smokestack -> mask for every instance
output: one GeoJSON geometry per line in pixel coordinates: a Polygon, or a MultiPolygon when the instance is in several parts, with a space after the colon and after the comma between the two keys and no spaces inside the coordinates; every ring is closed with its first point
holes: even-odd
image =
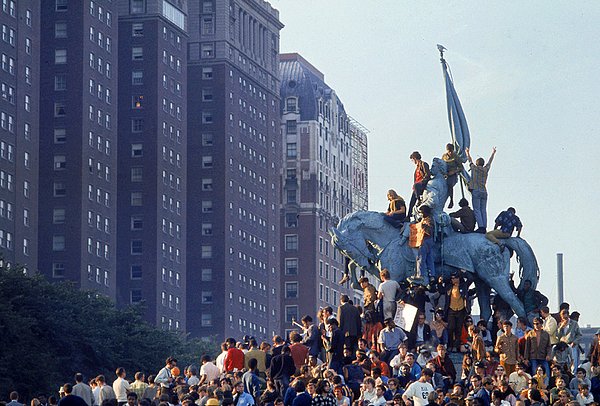
{"type": "Polygon", "coordinates": [[[558,302],[557,307],[562,303],[564,302],[563,271],[563,253],[557,253],[557,286],[558,302]]]}

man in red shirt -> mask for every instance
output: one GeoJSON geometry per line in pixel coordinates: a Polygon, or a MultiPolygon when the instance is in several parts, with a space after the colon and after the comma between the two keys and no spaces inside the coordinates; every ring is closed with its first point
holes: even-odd
{"type": "Polygon", "coordinates": [[[418,151],[414,151],[410,156],[410,158],[415,165],[415,169],[413,183],[413,190],[409,206],[409,209],[406,215],[407,218],[413,216],[413,209],[418,200],[420,200],[422,194],[425,189],[430,178],[430,170],[429,166],[426,162],[422,161],[420,153],[418,151]]]}
{"type": "Polygon", "coordinates": [[[236,347],[236,341],[232,338],[227,338],[226,342],[228,346],[227,354],[225,355],[224,364],[224,368],[226,372],[240,371],[244,369],[244,352],[236,347]]]}
{"type": "Polygon", "coordinates": [[[299,369],[304,365],[308,363],[308,354],[309,348],[301,343],[302,338],[298,332],[294,331],[290,333],[290,341],[293,343],[290,346],[291,355],[294,361],[296,368],[299,369]]]}

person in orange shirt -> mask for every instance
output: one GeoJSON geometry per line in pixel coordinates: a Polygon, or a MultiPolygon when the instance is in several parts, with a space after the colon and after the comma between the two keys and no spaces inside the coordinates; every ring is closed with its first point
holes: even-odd
{"type": "Polygon", "coordinates": [[[298,332],[294,331],[290,333],[289,339],[292,343],[290,346],[291,355],[294,361],[295,366],[299,370],[303,365],[307,364],[308,360],[308,356],[309,348],[301,343],[302,338],[298,332]]]}
{"type": "Polygon", "coordinates": [[[391,376],[388,364],[387,363],[380,360],[379,356],[379,352],[375,351],[371,351],[369,355],[369,357],[371,361],[371,370],[375,367],[376,367],[380,368],[381,372],[382,375],[389,378],[391,376]]]}
{"type": "Polygon", "coordinates": [[[240,371],[244,369],[244,352],[236,347],[236,340],[232,338],[228,338],[226,341],[228,348],[224,361],[224,368],[226,372],[231,372],[240,371]]]}

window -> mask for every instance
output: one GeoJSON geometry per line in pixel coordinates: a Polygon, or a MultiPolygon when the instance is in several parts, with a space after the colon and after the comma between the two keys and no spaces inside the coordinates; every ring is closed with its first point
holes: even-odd
{"type": "Polygon", "coordinates": [[[136,95],[132,96],[132,108],[135,109],[139,109],[143,108],[144,96],[142,95],[136,95]]]}
{"type": "Polygon", "coordinates": [[[202,146],[213,146],[213,134],[207,133],[203,133],[202,136],[202,146]]]}
{"type": "Polygon", "coordinates": [[[210,35],[214,34],[214,22],[213,17],[209,16],[210,17],[203,17],[202,20],[202,34],[205,35],[210,35]]]}
{"type": "Polygon", "coordinates": [[[138,133],[143,131],[144,127],[144,121],[145,120],[137,118],[139,119],[132,119],[131,124],[133,134],[134,133],[138,133]]]}
{"type": "Polygon", "coordinates": [[[130,200],[131,206],[142,206],[143,202],[142,192],[131,192],[130,196],[130,200]]]}
{"type": "Polygon", "coordinates": [[[67,23],[65,22],[56,22],[55,25],[55,38],[67,38],[67,23]]]}
{"type": "Polygon", "coordinates": [[[66,196],[66,185],[62,182],[54,182],[53,187],[53,193],[54,197],[62,197],[66,196]]]}
{"type": "Polygon", "coordinates": [[[212,224],[208,223],[203,223],[201,227],[202,227],[202,235],[205,236],[211,236],[213,233],[212,224]]]}
{"type": "Polygon", "coordinates": [[[25,21],[27,26],[31,27],[32,25],[32,11],[30,10],[26,10],[26,14],[25,21]]]}
{"type": "Polygon", "coordinates": [[[285,238],[285,250],[288,251],[297,251],[298,249],[298,235],[286,235],[285,238]]]}
{"type": "Polygon", "coordinates": [[[203,89],[202,92],[202,101],[206,101],[205,102],[214,100],[213,99],[213,93],[211,89],[203,89]]]}
{"type": "Polygon", "coordinates": [[[205,44],[201,44],[201,57],[204,58],[213,58],[214,56],[214,44],[210,43],[203,43],[205,44]]]}
{"type": "Polygon", "coordinates": [[[130,294],[130,303],[133,304],[140,303],[142,300],[142,290],[140,289],[131,289],[130,294]]]}
{"type": "Polygon", "coordinates": [[[143,217],[139,216],[131,216],[130,221],[130,226],[131,230],[135,231],[139,231],[143,229],[143,217]]]}
{"type": "Polygon", "coordinates": [[[202,179],[202,190],[205,191],[212,191],[213,189],[213,183],[212,178],[206,178],[202,179]]]}
{"type": "Polygon", "coordinates": [[[202,313],[201,318],[201,326],[204,327],[211,327],[212,325],[212,314],[208,313],[202,313]]]}
{"type": "Polygon", "coordinates": [[[142,240],[136,240],[138,239],[134,240],[131,240],[131,255],[141,255],[142,253],[142,240]]]}
{"type": "Polygon", "coordinates": [[[55,278],[64,278],[65,274],[65,265],[62,263],[53,263],[52,266],[52,277],[55,278]]]}
{"type": "Polygon", "coordinates": [[[24,102],[24,106],[25,110],[29,112],[31,108],[31,99],[29,95],[25,95],[24,102]]]}
{"type": "Polygon", "coordinates": [[[60,251],[64,251],[65,249],[65,236],[56,235],[54,236],[53,237],[53,251],[57,252],[60,251]]]}
{"type": "Polygon", "coordinates": [[[203,67],[202,70],[202,79],[207,80],[209,80],[213,78],[213,68],[211,67],[203,67]]]}
{"type": "Polygon", "coordinates": [[[145,13],[145,0],[131,0],[130,3],[130,10],[132,14],[136,14],[145,13]]]}
{"type": "Polygon", "coordinates": [[[291,299],[298,298],[298,282],[286,282],[285,285],[285,298],[287,299],[291,299]]]}
{"type": "Polygon", "coordinates": [[[55,74],[55,79],[54,90],[57,91],[61,91],[66,90],[67,86],[66,74],[57,74],[56,76],[55,74]]]}
{"type": "Polygon", "coordinates": [[[142,182],[143,180],[143,168],[141,167],[134,167],[132,168],[131,169],[131,182],[142,182]]]}
{"type": "Polygon", "coordinates": [[[133,47],[132,50],[132,60],[136,61],[140,61],[143,60],[143,48],[141,47],[133,47]]]}
{"type": "Polygon", "coordinates": [[[213,160],[212,156],[202,156],[202,167],[205,168],[212,168],[213,166],[213,160]]]}
{"type": "Polygon", "coordinates": [[[131,157],[142,157],[143,155],[143,144],[132,144],[131,147],[131,157]]]}
{"type": "Polygon", "coordinates": [[[213,302],[213,295],[211,291],[202,291],[201,294],[201,303],[204,304],[212,304],[213,302]]]}
{"type": "Polygon", "coordinates": [[[68,0],[55,0],[55,11],[66,11],[68,8],[68,0]]]}
{"type": "Polygon", "coordinates": [[[31,40],[30,38],[25,38],[25,51],[27,54],[31,54],[32,49],[32,45],[31,40]]]}
{"type": "Polygon", "coordinates": [[[286,99],[286,111],[288,111],[293,112],[297,110],[297,98],[293,97],[290,97],[286,99]]]}
{"type": "Polygon", "coordinates": [[[285,319],[287,323],[291,323],[298,320],[298,306],[294,305],[295,306],[285,306],[285,319]]]}
{"type": "Polygon", "coordinates": [[[66,142],[66,129],[62,128],[58,128],[60,129],[54,129],[54,143],[57,144],[62,144],[66,142]]]}
{"type": "Polygon", "coordinates": [[[296,134],[297,132],[297,121],[295,120],[287,120],[286,123],[286,130],[287,134],[296,134]]]}
{"type": "Polygon", "coordinates": [[[290,228],[294,228],[298,226],[298,214],[296,213],[286,213],[286,227],[290,228]]]}
{"type": "Polygon", "coordinates": [[[212,201],[202,201],[202,213],[212,213],[213,211],[213,206],[212,201]]]}
{"type": "Polygon", "coordinates": [[[212,281],[212,269],[210,269],[204,268],[206,269],[201,269],[201,281],[206,282],[212,281]]]}
{"type": "Polygon", "coordinates": [[[64,155],[55,155],[54,158],[54,170],[64,170],[66,167],[66,156],[64,155]]]}
{"type": "Polygon", "coordinates": [[[55,103],[54,104],[54,116],[58,118],[59,117],[64,117],[66,114],[65,104],[61,102],[57,102],[55,103]]]}
{"type": "Polygon", "coordinates": [[[144,27],[143,23],[136,23],[132,24],[132,36],[135,37],[143,37],[144,35],[144,27]]]}
{"type": "Polygon", "coordinates": [[[205,259],[212,258],[212,246],[204,245],[202,246],[201,247],[201,258],[205,259]]]}
{"type": "Polygon", "coordinates": [[[297,197],[297,193],[296,189],[288,189],[286,192],[286,201],[291,204],[296,203],[297,197]]]}
{"type": "Polygon", "coordinates": [[[202,112],[202,123],[207,124],[209,124],[213,123],[213,116],[212,112],[202,112]]]}
{"type": "Polygon", "coordinates": [[[65,49],[56,49],[55,52],[55,64],[66,64],[67,62],[67,50],[65,49]]]}
{"type": "Polygon", "coordinates": [[[296,258],[286,258],[285,261],[285,274],[288,275],[297,275],[298,267],[298,259],[296,258]]]}
{"type": "Polygon", "coordinates": [[[143,71],[139,70],[136,70],[132,71],[132,84],[135,85],[142,85],[143,83],[143,71]]]}
{"type": "Polygon", "coordinates": [[[297,157],[297,145],[296,143],[288,142],[286,145],[286,157],[289,158],[293,159],[297,157]]]}
{"type": "Polygon", "coordinates": [[[143,279],[142,278],[142,265],[136,265],[138,264],[134,265],[131,265],[130,270],[130,279],[135,280],[143,279]]]}

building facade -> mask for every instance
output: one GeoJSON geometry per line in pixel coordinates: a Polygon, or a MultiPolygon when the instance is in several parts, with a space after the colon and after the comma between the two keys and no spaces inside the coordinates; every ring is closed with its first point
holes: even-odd
{"type": "Polygon", "coordinates": [[[186,231],[186,191],[187,47],[187,3],[161,0],[133,1],[119,1],[119,96],[119,134],[117,154],[119,164],[117,210],[118,214],[117,237],[117,303],[121,305],[135,304],[144,301],[146,320],[165,329],[185,331],[186,231]]]}
{"type": "Polygon", "coordinates": [[[35,272],[37,267],[38,160],[39,127],[38,122],[40,94],[39,89],[40,15],[40,3],[32,0],[19,1],[15,0],[7,0],[2,2],[0,13],[0,24],[2,28],[2,39],[0,49],[2,65],[0,71],[1,92],[0,105],[0,252],[6,264],[17,264],[35,272]]]}
{"type": "Polygon", "coordinates": [[[280,167],[279,68],[278,61],[280,24],[277,12],[267,2],[260,0],[202,0],[189,3],[188,104],[191,113],[188,120],[188,182],[187,293],[188,331],[195,336],[238,336],[247,333],[263,340],[279,331],[280,265],[279,250],[279,177],[280,167]]]}
{"type": "Polygon", "coordinates": [[[39,233],[38,238],[39,270],[54,281],[73,280],[82,288],[96,290],[112,299],[116,299],[116,207],[117,85],[118,53],[115,45],[118,41],[116,1],[84,1],[55,0],[41,2],[41,25],[40,136],[39,177],[39,233]]]}
{"type": "MultiPolygon", "coordinates": [[[[335,312],[342,294],[354,295],[349,283],[340,284],[346,260],[331,246],[328,230],[337,224],[342,217],[355,210],[353,194],[360,193],[366,202],[367,188],[355,187],[353,176],[355,164],[366,165],[366,153],[363,162],[354,162],[353,132],[358,126],[352,123],[335,91],[326,84],[322,73],[301,56],[294,54],[280,54],[281,88],[281,120],[283,165],[282,172],[281,234],[282,302],[281,327],[286,333],[294,328],[291,323],[307,314],[314,317],[320,307],[332,306],[335,312]]],[[[366,135],[363,142],[366,149],[366,135]]]]}

